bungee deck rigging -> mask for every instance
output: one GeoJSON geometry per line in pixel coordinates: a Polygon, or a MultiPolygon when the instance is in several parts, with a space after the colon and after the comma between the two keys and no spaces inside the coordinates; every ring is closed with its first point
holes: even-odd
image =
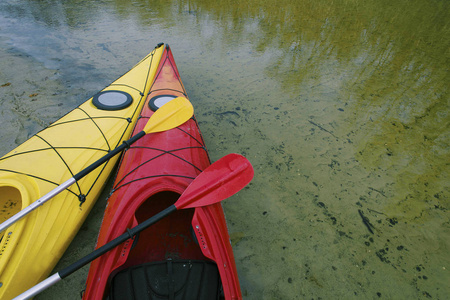
{"type": "MultiPolygon", "coordinates": [[[[151,178],[162,177],[176,177],[185,178],[193,180],[195,177],[178,174],[156,174],[151,176],[147,176],[136,178],[130,181],[126,181],[126,178],[130,176],[134,172],[136,172],[139,168],[143,167],[147,164],[151,164],[153,160],[157,159],[164,155],[171,155],[181,161],[180,169],[182,169],[184,164],[194,167],[198,172],[202,172],[203,170],[188,160],[176,154],[176,152],[191,149],[201,149],[208,155],[206,147],[203,140],[200,141],[186,131],[179,127],[178,127],[173,130],[178,130],[182,132],[187,135],[199,144],[199,146],[192,146],[180,148],[166,150],[152,147],[148,146],[130,146],[127,152],[135,150],[141,151],[144,149],[157,151],[161,153],[141,163],[131,170],[120,179],[116,178],[116,182],[115,182],[110,194],[114,193],[119,189],[124,186],[140,180],[146,180],[151,178]]],[[[198,124],[194,116],[192,119],[195,123],[198,129],[198,124]]],[[[208,158],[209,161],[209,155],[208,158]]]]}
{"type": "MultiPolygon", "coordinates": [[[[43,148],[11,154],[0,158],[0,162],[15,156],[27,155],[27,154],[46,151],[52,151],[57,154],[57,156],[67,169],[72,178],[75,174],[71,167],[62,156],[58,149],[65,150],[97,151],[107,153],[113,149],[109,143],[109,142],[101,128],[95,123],[95,117],[88,116],[90,117],[83,119],[79,119],[53,125],[50,125],[48,128],[65,124],[79,122],[89,120],[95,124],[104,140],[106,148],[82,147],[62,147],[54,146],[48,141],[37,133],[35,137],[40,139],[49,146],[47,148],[43,148]]],[[[74,192],[73,190],[68,188],[67,191],[79,197],[82,196],[88,196],[103,170],[105,169],[106,165],[102,167],[102,168],[96,180],[93,181],[87,192],[83,193],[80,186],[77,181],[75,184],[79,192],[74,192]]],[[[54,186],[58,186],[60,183],[29,173],[24,173],[9,169],[0,169],[1,172],[9,172],[27,176],[53,184],[54,186]]],[[[125,120],[129,125],[131,122],[131,118],[119,117],[97,117],[104,119],[108,118],[111,119],[125,120]]],[[[125,129],[123,134],[128,130],[128,125],[125,129]]],[[[78,107],[78,109],[87,114],[85,111],[78,107]]],[[[139,101],[142,101],[142,97],[139,101]]],[[[120,138],[123,139],[123,135],[120,138]]]]}
{"type": "MultiPolygon", "coordinates": [[[[43,130],[59,126],[86,121],[91,121],[93,125],[97,128],[105,144],[106,148],[80,147],[77,146],[67,147],[54,146],[48,141],[44,137],[40,136],[40,131],[33,136],[39,138],[46,143],[50,147],[31,150],[17,153],[16,151],[10,155],[8,154],[1,158],[0,157],[0,162],[14,156],[25,155],[31,153],[42,151],[53,150],[58,156],[72,176],[73,177],[76,172],[72,171],[71,167],[64,159],[58,151],[58,149],[71,150],[87,150],[98,151],[107,153],[119,145],[118,144],[111,146],[109,141],[102,129],[97,123],[96,120],[105,119],[114,119],[120,121],[124,121],[128,124],[119,139],[119,141],[124,140],[125,133],[131,129],[130,126],[134,124],[133,119],[135,119],[135,115],[139,113],[140,104],[145,100],[144,93],[145,85],[142,90],[130,85],[112,83],[109,87],[110,88],[118,86],[126,87],[134,90],[139,93],[140,97],[131,116],[97,116],[95,117],[90,115],[87,111],[80,107],[77,107],[69,113],[71,113],[78,110],[84,113],[88,117],[73,119],[62,122],[56,122],[48,126],[43,130]]],[[[32,177],[36,179],[51,183],[57,187],[60,183],[49,180],[40,176],[29,173],[24,173],[12,170],[13,169],[0,169],[0,171],[15,173],[32,177]]],[[[83,194],[85,198],[89,194],[98,179],[98,177],[92,184],[87,192],[83,193],[79,184],[76,182],[78,193],[74,192],[70,189],[67,189],[69,192],[79,197],[83,194]]],[[[147,85],[150,74],[150,67],[148,70],[146,85],[147,85]]],[[[105,165],[99,175],[104,171],[105,165]]],[[[153,57],[153,52],[149,56],[153,57]]]]}

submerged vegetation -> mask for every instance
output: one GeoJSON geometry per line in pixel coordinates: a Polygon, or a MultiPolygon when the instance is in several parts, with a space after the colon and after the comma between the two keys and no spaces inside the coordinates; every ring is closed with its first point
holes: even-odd
{"type": "MultiPolygon", "coordinates": [[[[129,68],[130,64],[147,52],[146,46],[161,42],[170,43],[213,161],[230,152],[243,153],[255,166],[255,180],[237,199],[224,204],[243,293],[246,299],[357,298],[443,298],[449,294],[448,279],[450,220],[448,214],[450,204],[449,173],[449,122],[450,2],[445,0],[356,1],[352,0],[265,0],[238,1],[174,0],[34,1],[17,2],[7,0],[0,5],[0,16],[7,14],[13,25],[4,24],[11,32],[1,32],[12,39],[9,52],[5,51],[0,78],[3,153],[70,108],[129,68]],[[15,74],[13,64],[17,60],[26,74],[15,74]],[[29,55],[7,59],[15,51],[29,55]],[[45,64],[30,67],[33,59],[45,64]]],[[[97,230],[87,223],[93,237],[97,230]]],[[[49,291],[47,298],[58,293],[49,291]]]]}

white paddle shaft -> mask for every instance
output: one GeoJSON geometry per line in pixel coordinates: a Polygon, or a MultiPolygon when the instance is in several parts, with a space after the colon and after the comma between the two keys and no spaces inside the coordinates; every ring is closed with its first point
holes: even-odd
{"type": "Polygon", "coordinates": [[[14,300],[21,300],[28,299],[38,294],[42,291],[53,285],[61,280],[61,278],[59,275],[59,273],[55,273],[55,274],[49,277],[43,281],[26,291],[13,299],[14,300]]]}
{"type": "Polygon", "coordinates": [[[46,202],[72,185],[76,181],[73,177],[68,180],[57,187],[22,210],[16,214],[12,217],[0,224],[0,233],[6,229],[13,224],[21,219],[26,215],[37,208],[42,205],[46,202]]]}

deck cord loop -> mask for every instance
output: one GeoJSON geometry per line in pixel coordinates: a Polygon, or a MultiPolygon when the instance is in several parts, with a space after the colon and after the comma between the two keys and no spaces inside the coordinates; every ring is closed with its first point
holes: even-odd
{"type": "Polygon", "coordinates": [[[126,230],[128,234],[130,239],[133,239],[134,235],[133,235],[131,230],[128,228],[126,230]]]}
{"type": "Polygon", "coordinates": [[[82,194],[80,194],[79,193],[78,198],[80,202],[80,206],[79,204],[80,208],[84,203],[86,200],[86,195],[82,194]]]}
{"type": "Polygon", "coordinates": [[[126,141],[123,141],[123,145],[124,143],[126,147],[126,149],[128,149],[132,146],[131,145],[128,141],[124,140],[126,141]]]}

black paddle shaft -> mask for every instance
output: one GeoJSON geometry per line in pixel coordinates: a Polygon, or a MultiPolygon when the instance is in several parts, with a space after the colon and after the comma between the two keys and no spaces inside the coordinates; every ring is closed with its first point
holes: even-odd
{"type": "Polygon", "coordinates": [[[90,165],[78,173],[73,176],[73,178],[77,181],[79,180],[88,174],[101,165],[106,162],[117,154],[124,150],[128,148],[134,143],[141,138],[146,134],[145,131],[141,131],[128,140],[123,142],[121,145],[116,148],[112,150],[107,154],[90,165]]]}
{"type": "Polygon", "coordinates": [[[176,206],[173,205],[169,207],[131,229],[127,229],[127,232],[121,235],[113,240],[102,246],[86,256],[69,266],[65,268],[58,272],[61,279],[65,278],[85,265],[91,262],[100,256],[111,250],[127,240],[131,238],[137,234],[163,218],[177,210],[176,206]]]}

